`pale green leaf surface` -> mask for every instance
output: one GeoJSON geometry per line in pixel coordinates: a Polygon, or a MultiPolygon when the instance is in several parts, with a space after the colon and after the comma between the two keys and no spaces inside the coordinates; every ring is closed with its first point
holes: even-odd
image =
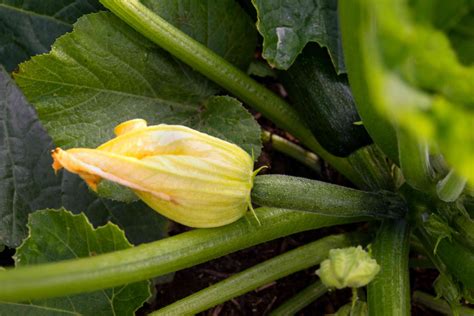
{"type": "Polygon", "coordinates": [[[35,111],[28,103],[18,88],[5,70],[0,65],[0,243],[12,247],[18,246],[27,233],[26,225],[28,214],[38,209],[48,207],[59,207],[61,187],[60,178],[55,177],[51,167],[52,160],[50,156],[51,140],[45,132],[37,118],[35,111]]]}
{"type": "Polygon", "coordinates": [[[316,42],[323,47],[327,47],[333,63],[338,74],[345,72],[343,56],[338,24],[337,1],[331,0],[252,0],[257,12],[258,17],[257,28],[264,39],[263,44],[263,57],[273,66],[279,69],[288,69],[303,49],[308,42],[316,42]]]}
{"type": "MultiPolygon", "coordinates": [[[[343,20],[343,35],[351,45],[347,46],[346,62],[348,66],[353,92],[357,99],[366,101],[357,105],[377,113],[418,141],[425,142],[443,154],[450,166],[471,183],[474,183],[474,165],[472,161],[474,154],[474,134],[472,130],[474,122],[474,66],[458,61],[459,51],[453,49],[448,34],[438,27],[449,29],[465,26],[462,18],[458,23],[454,23],[451,17],[443,18],[442,22],[435,23],[429,18],[424,17],[425,11],[418,10],[401,0],[386,2],[373,0],[353,3],[345,2],[341,3],[343,20]],[[357,69],[364,74],[365,81],[357,83],[357,69]]],[[[452,12],[471,8],[460,6],[448,6],[452,12]]],[[[425,8],[439,2],[419,1],[425,8]]],[[[442,5],[432,10],[448,10],[442,5]]],[[[431,16],[446,17],[445,13],[431,16]]],[[[364,119],[365,124],[371,123],[364,119]]]]}
{"type": "Polygon", "coordinates": [[[429,1],[421,0],[413,0],[412,3],[413,10],[416,10],[416,17],[418,21],[433,25],[437,29],[446,33],[461,62],[467,65],[474,63],[474,2],[471,0],[450,0],[452,1],[436,0],[429,1]]]}
{"type": "Polygon", "coordinates": [[[216,107],[209,98],[217,92],[216,86],[189,67],[178,61],[136,32],[110,13],[100,13],[89,15],[80,19],[75,26],[74,31],[60,38],[53,46],[51,53],[35,57],[30,61],[22,64],[16,79],[28,98],[35,106],[43,123],[57,145],[65,148],[78,147],[94,147],[113,137],[112,131],[116,124],[134,118],[143,118],[153,125],[161,123],[185,125],[197,129],[201,127],[205,131],[233,142],[247,149],[254,148],[255,155],[259,156],[260,132],[256,124],[246,124],[254,119],[236,102],[226,102],[225,105],[234,109],[225,109],[227,115],[232,113],[233,117],[226,117],[227,121],[236,124],[232,126],[227,125],[211,126],[209,122],[215,121],[213,112],[216,107]],[[236,129],[254,136],[245,138],[235,133],[236,129]],[[206,104],[210,104],[211,109],[206,108],[206,104]]]}
{"type": "MultiPolygon", "coordinates": [[[[84,214],[75,215],[65,210],[60,210],[46,210],[36,212],[30,216],[29,225],[30,235],[17,250],[15,257],[16,265],[20,266],[93,256],[132,247],[125,237],[124,233],[115,225],[110,223],[95,230],[84,214]]],[[[131,315],[150,297],[149,284],[147,280],[110,289],[66,297],[35,301],[24,304],[24,312],[33,313],[43,308],[86,315],[131,315]],[[28,310],[27,306],[31,304],[31,310],[28,310]]],[[[0,314],[9,311],[12,306],[0,304],[0,314]]]]}
{"type": "Polygon", "coordinates": [[[81,15],[99,10],[102,7],[97,0],[24,0],[0,0],[0,60],[8,71],[12,71],[18,64],[33,55],[47,52],[56,38],[72,29],[72,25],[81,15]]]}

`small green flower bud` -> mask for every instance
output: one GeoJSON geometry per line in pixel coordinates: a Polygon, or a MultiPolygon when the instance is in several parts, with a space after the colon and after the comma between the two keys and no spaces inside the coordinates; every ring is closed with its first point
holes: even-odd
{"type": "Polygon", "coordinates": [[[355,288],[367,285],[375,276],[379,272],[380,268],[375,259],[372,259],[368,253],[359,246],[339,249],[332,249],[329,253],[329,258],[325,260],[321,263],[320,268],[316,272],[321,279],[321,280],[327,287],[341,289],[347,287],[355,288]]]}

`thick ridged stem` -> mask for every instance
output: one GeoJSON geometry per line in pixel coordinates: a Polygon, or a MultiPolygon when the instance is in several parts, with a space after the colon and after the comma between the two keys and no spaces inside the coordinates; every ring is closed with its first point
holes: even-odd
{"type": "Polygon", "coordinates": [[[405,215],[407,207],[404,200],[398,195],[387,191],[369,192],[357,190],[315,180],[281,175],[264,175],[255,178],[254,187],[252,191],[252,201],[257,204],[262,206],[281,207],[315,213],[330,216],[351,217],[368,216],[378,218],[399,218],[405,215]]]}
{"type": "Polygon", "coordinates": [[[398,138],[399,159],[401,169],[407,183],[414,188],[420,191],[432,194],[435,187],[433,182],[434,174],[429,157],[429,148],[427,143],[423,143],[412,137],[403,131],[399,130],[397,134],[398,138]]]}
{"type": "Polygon", "coordinates": [[[368,286],[368,307],[370,316],[376,316],[380,315],[389,316],[410,316],[410,290],[408,262],[410,231],[408,224],[405,220],[386,220],[382,224],[372,248],[373,252],[373,256],[381,267],[380,272],[368,286]]]}
{"type": "Polygon", "coordinates": [[[154,242],[128,249],[91,257],[46,264],[28,266],[0,271],[0,301],[26,301],[34,299],[62,296],[98,290],[147,279],[183,269],[263,242],[299,232],[326,226],[337,225],[364,220],[364,218],[345,218],[333,217],[282,209],[268,208],[261,208],[255,211],[262,225],[258,225],[251,214],[234,223],[222,227],[206,229],[198,229],[154,242]]]}

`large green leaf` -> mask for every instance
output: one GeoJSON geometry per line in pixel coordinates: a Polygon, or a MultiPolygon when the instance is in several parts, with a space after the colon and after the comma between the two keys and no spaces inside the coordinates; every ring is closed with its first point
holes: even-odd
{"type": "Polygon", "coordinates": [[[26,226],[28,214],[39,209],[64,206],[75,212],[85,211],[94,225],[102,225],[111,220],[125,230],[128,238],[135,244],[156,240],[161,238],[166,234],[168,221],[143,203],[137,202],[130,204],[125,204],[99,198],[90,192],[83,182],[77,176],[66,173],[61,173],[55,176],[51,166],[52,162],[50,151],[53,147],[51,139],[41,125],[33,108],[27,102],[8,74],[0,67],[0,243],[12,247],[17,247],[26,236],[27,230],[26,226]]]}
{"type": "Polygon", "coordinates": [[[51,140],[43,129],[37,118],[35,111],[27,102],[6,71],[0,65],[0,243],[12,247],[18,246],[26,235],[27,231],[26,225],[28,214],[38,209],[49,207],[60,207],[60,178],[55,177],[51,169],[51,159],[49,151],[51,147],[51,140]]]}
{"type": "Polygon", "coordinates": [[[279,69],[288,69],[303,49],[308,42],[316,42],[323,47],[327,47],[333,63],[338,74],[345,72],[341,41],[339,33],[337,7],[337,1],[333,0],[251,0],[257,10],[258,18],[257,27],[264,39],[263,46],[263,57],[273,66],[279,69]]]}
{"type": "Polygon", "coordinates": [[[162,123],[186,125],[229,140],[258,155],[260,151],[260,132],[249,113],[236,101],[232,101],[228,98],[210,99],[217,91],[217,87],[201,75],[156,46],[110,13],[97,13],[81,18],[74,27],[74,31],[60,38],[53,46],[51,53],[35,57],[20,66],[20,71],[15,77],[27,97],[35,106],[43,123],[57,145],[65,148],[76,147],[94,147],[111,138],[114,126],[120,122],[135,118],[144,118],[151,125],[162,123]],[[226,118],[226,125],[215,119],[216,115],[231,115],[226,118]],[[241,134],[234,132],[240,130],[241,134]]]}
{"type": "MultiPolygon", "coordinates": [[[[435,24],[431,19],[424,16],[426,12],[454,10],[452,6],[445,1],[418,1],[423,4],[423,11],[416,6],[411,6],[403,0],[391,1],[368,0],[368,1],[344,1],[340,3],[341,25],[349,77],[359,111],[370,133],[370,125],[389,122],[412,139],[421,143],[426,142],[444,155],[448,163],[462,176],[474,184],[474,134],[472,130],[474,119],[474,67],[460,62],[456,51],[452,46],[448,35],[443,29],[465,26],[456,22],[452,27],[451,17],[435,24]]],[[[382,135],[391,129],[390,123],[378,129],[382,135]]],[[[439,18],[447,15],[438,13],[439,18]]],[[[459,23],[465,23],[463,18],[459,23]]]]}
{"type": "Polygon", "coordinates": [[[204,1],[188,0],[143,0],[142,3],[181,30],[223,57],[233,64],[245,70],[253,58],[256,41],[256,31],[255,26],[250,17],[246,14],[235,0],[204,1]]]}
{"type": "Polygon", "coordinates": [[[83,180],[76,175],[69,173],[65,171],[61,171],[62,178],[61,189],[61,206],[76,214],[85,213],[95,227],[106,224],[109,220],[116,224],[125,231],[128,240],[136,245],[142,243],[154,241],[162,238],[167,235],[169,221],[142,202],[138,201],[131,203],[122,203],[99,197],[89,189],[83,180]]]}
{"type": "MultiPolygon", "coordinates": [[[[132,247],[125,237],[124,233],[115,225],[110,223],[95,230],[83,214],[79,215],[73,215],[65,209],[38,211],[31,215],[29,223],[30,235],[18,249],[15,257],[16,265],[20,266],[93,256],[118,250],[126,249],[132,247]]],[[[60,298],[41,300],[20,304],[0,304],[0,314],[5,315],[35,314],[42,311],[46,314],[50,312],[57,313],[83,315],[132,315],[150,296],[150,285],[148,281],[139,282],[105,290],[60,298]]]]}
{"type": "Polygon", "coordinates": [[[34,55],[47,52],[56,38],[72,29],[72,25],[81,15],[99,10],[102,7],[97,0],[43,0],[39,1],[23,0],[0,0],[0,62],[10,71],[14,69],[18,63],[23,61],[34,55]]]}
{"type": "MultiPolygon", "coordinates": [[[[83,30],[66,35],[61,41],[70,45],[66,50],[55,48],[51,54],[37,57],[25,65],[34,70],[34,79],[20,79],[30,99],[36,102],[43,121],[59,146],[94,146],[112,137],[112,128],[118,122],[139,116],[149,119],[151,123],[183,123],[237,143],[250,152],[260,153],[260,135],[258,126],[248,112],[234,99],[226,97],[210,97],[216,90],[215,86],[201,76],[159,49],[110,14],[103,13],[82,19],[83,30]],[[52,70],[59,70],[57,75],[44,70],[46,66],[36,61],[48,60],[53,63],[52,70]],[[98,82],[96,75],[92,70],[96,70],[108,86],[94,89],[93,84],[98,82]],[[86,67],[81,64],[86,60],[92,60],[86,67]],[[161,96],[168,97],[169,101],[162,102],[161,96]],[[107,25],[103,28],[100,23],[93,24],[98,20],[107,25]],[[137,46],[139,51],[128,49],[137,46]],[[148,78],[155,85],[149,86],[148,78]],[[88,44],[96,48],[88,50],[88,44]],[[76,41],[81,36],[86,40],[76,41]],[[142,67],[134,68],[138,63],[142,67]],[[90,97],[90,102],[84,102],[90,97]]],[[[135,244],[159,239],[165,234],[168,221],[141,202],[125,204],[100,198],[90,192],[83,182],[77,177],[65,172],[54,177],[50,164],[51,139],[44,133],[38,131],[29,135],[32,139],[29,149],[39,148],[44,154],[44,160],[39,160],[35,154],[18,152],[20,157],[31,157],[31,162],[46,161],[34,167],[45,174],[32,180],[30,176],[22,178],[22,183],[43,194],[50,194],[43,204],[36,204],[31,208],[23,207],[17,198],[14,205],[8,201],[19,196],[12,190],[14,182],[11,177],[12,169],[10,162],[1,181],[2,194],[12,196],[1,200],[8,205],[1,209],[0,240],[15,238],[8,245],[17,246],[25,236],[27,214],[39,208],[55,208],[61,205],[76,213],[84,211],[95,225],[102,225],[111,220],[125,230],[128,238],[135,244]],[[56,191],[40,190],[48,187],[46,181],[53,181],[57,186],[56,191]],[[37,178],[46,183],[37,184],[37,178]]],[[[228,25],[217,30],[207,30],[225,34],[232,25],[228,25]]],[[[220,51],[224,54],[235,54],[231,46],[220,51]]],[[[235,61],[241,63],[246,57],[243,53],[241,59],[235,61]]],[[[29,121],[25,115],[23,122],[26,126],[29,121]]],[[[21,108],[14,103],[15,112],[21,108]]],[[[33,116],[35,110],[29,109],[33,116]]],[[[10,160],[2,159],[5,164],[10,160]]]]}

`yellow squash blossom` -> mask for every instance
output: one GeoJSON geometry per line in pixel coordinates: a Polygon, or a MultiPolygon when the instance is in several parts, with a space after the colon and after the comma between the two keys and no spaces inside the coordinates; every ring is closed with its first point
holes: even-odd
{"type": "Polygon", "coordinates": [[[243,216],[250,205],[250,193],[253,183],[253,159],[240,147],[222,140],[183,126],[163,124],[149,127],[143,119],[136,119],[119,124],[114,130],[116,137],[95,149],[77,148],[67,150],[55,149],[52,154],[54,160],[53,167],[56,171],[62,168],[79,175],[85,180],[91,189],[96,190],[101,179],[106,179],[132,189],[136,195],[152,208],[170,219],[191,227],[212,227],[221,226],[235,221],[243,216]]]}

